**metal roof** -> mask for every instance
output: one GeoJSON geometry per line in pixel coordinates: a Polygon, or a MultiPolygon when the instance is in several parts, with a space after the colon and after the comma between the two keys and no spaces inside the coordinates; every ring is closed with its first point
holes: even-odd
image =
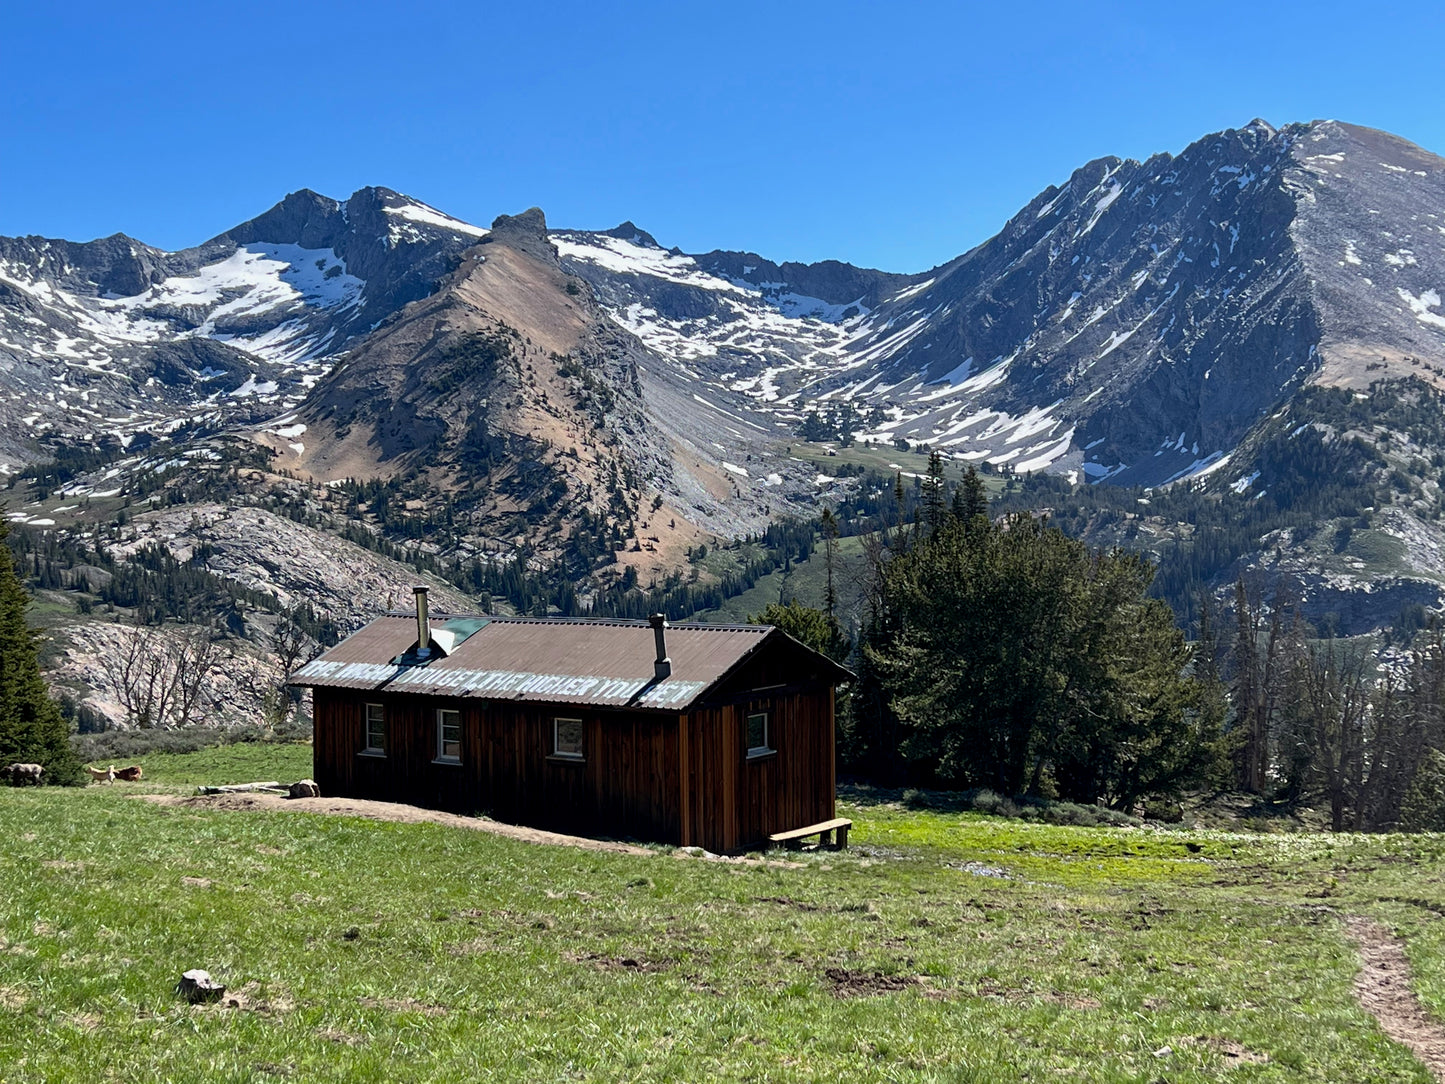
{"type": "MultiPolygon", "coordinates": [[[[416,616],[393,612],[375,620],[291,675],[293,685],[338,687],[352,689],[588,705],[683,710],[753,652],[772,634],[789,639],[773,626],[678,624],[666,628],[666,647],[672,674],[659,682],[654,677],[655,644],[653,630],[647,622],[547,618],[433,616],[431,640],[447,654],[416,660],[416,616]]],[[[847,673],[819,656],[838,677],[847,673]]]]}

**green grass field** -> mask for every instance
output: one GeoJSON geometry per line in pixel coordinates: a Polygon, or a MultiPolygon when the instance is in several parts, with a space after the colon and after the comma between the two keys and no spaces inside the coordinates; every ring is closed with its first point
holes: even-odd
{"type": "MultiPolygon", "coordinates": [[[[1289,835],[1067,828],[881,805],[852,805],[853,848],[769,864],[623,855],[512,842],[480,831],[294,813],[224,812],[140,801],[142,786],[0,790],[0,1081],[822,1080],[827,1081],[1428,1081],[1431,1077],[1356,1004],[1351,986],[1358,960],[1342,926],[1347,915],[1370,915],[1405,938],[1425,1004],[1445,1014],[1444,837],[1289,835]],[[201,966],[243,995],[241,1007],[189,1007],[171,992],[182,970],[201,966]]],[[[234,746],[143,762],[162,788],[310,774],[305,746],[234,746]]]]}
{"type": "MultiPolygon", "coordinates": [[[[726,600],[719,609],[703,611],[695,616],[696,620],[717,623],[741,623],[763,611],[768,604],[795,600],[804,605],[822,609],[825,603],[826,565],[821,544],[808,560],[793,563],[789,572],[775,571],[759,578],[752,588],[726,600]]],[[[835,570],[835,589],[838,595],[838,612],[846,624],[860,609],[869,570],[861,539],[853,536],[838,539],[838,554],[835,570]]]]}

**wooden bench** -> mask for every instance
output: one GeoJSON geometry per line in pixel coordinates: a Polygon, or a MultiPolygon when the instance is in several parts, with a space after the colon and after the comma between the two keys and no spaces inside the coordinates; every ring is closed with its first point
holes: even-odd
{"type": "Polygon", "coordinates": [[[837,818],[784,832],[770,834],[769,841],[773,844],[781,844],[791,849],[801,849],[803,839],[813,836],[819,836],[818,847],[832,846],[838,850],[846,849],[848,832],[852,825],[851,819],[837,818]],[[831,842],[835,829],[837,833],[836,847],[831,842]]]}

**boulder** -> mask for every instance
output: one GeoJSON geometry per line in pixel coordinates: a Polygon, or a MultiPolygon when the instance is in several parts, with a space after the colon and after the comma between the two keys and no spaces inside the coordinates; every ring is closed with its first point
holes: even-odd
{"type": "Polygon", "coordinates": [[[29,785],[39,785],[44,771],[43,765],[32,763],[21,763],[17,762],[7,766],[2,770],[12,786],[29,785]]]}

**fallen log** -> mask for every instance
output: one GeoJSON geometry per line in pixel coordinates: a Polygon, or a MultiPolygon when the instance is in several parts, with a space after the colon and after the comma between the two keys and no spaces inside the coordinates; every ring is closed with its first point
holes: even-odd
{"type": "Polygon", "coordinates": [[[216,785],[212,786],[202,785],[197,787],[197,794],[208,795],[262,791],[278,791],[286,794],[286,789],[277,781],[268,781],[229,785],[216,785]]]}

